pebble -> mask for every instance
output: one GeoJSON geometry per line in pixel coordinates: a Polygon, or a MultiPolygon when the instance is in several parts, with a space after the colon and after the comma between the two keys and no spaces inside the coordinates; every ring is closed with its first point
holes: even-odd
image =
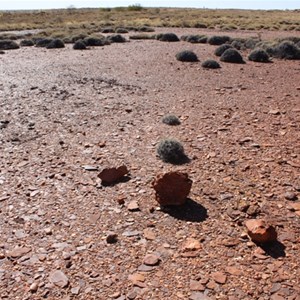
{"type": "Polygon", "coordinates": [[[145,239],[150,240],[155,240],[156,236],[152,229],[148,228],[147,228],[143,230],[143,232],[145,239]]]}
{"type": "Polygon", "coordinates": [[[69,282],[68,278],[67,277],[62,271],[58,270],[54,271],[50,274],[50,282],[54,283],[53,284],[63,288],[68,286],[69,282]]]}
{"type": "Polygon", "coordinates": [[[297,195],[293,192],[286,192],[284,195],[285,199],[292,201],[297,200],[297,195]]]}
{"type": "Polygon", "coordinates": [[[222,272],[214,272],[213,274],[212,272],[212,277],[214,281],[220,284],[225,284],[227,279],[227,276],[222,272]]]}
{"type": "Polygon", "coordinates": [[[26,254],[30,252],[31,250],[31,248],[25,247],[17,247],[7,253],[7,255],[8,257],[17,258],[21,257],[26,254]]]}
{"type": "Polygon", "coordinates": [[[250,219],[245,222],[245,227],[246,225],[248,235],[249,235],[253,242],[264,243],[275,241],[277,238],[277,233],[274,227],[269,224],[263,219],[250,219]]]}
{"type": "Polygon", "coordinates": [[[210,300],[210,298],[203,293],[199,292],[195,292],[191,294],[189,298],[191,300],[210,300]]]}
{"type": "Polygon", "coordinates": [[[37,282],[34,282],[30,285],[29,290],[33,293],[37,292],[39,286],[37,282]]]}
{"type": "Polygon", "coordinates": [[[158,265],[160,261],[160,257],[158,255],[154,254],[147,254],[144,258],[143,263],[147,266],[154,266],[158,265]]]}
{"type": "Polygon", "coordinates": [[[117,242],[118,240],[118,234],[112,232],[108,234],[106,238],[106,242],[109,244],[112,244],[117,242]]]}
{"type": "Polygon", "coordinates": [[[134,200],[130,202],[129,203],[127,206],[128,210],[133,212],[134,211],[138,211],[139,209],[139,205],[137,201],[135,200],[134,200]]]}

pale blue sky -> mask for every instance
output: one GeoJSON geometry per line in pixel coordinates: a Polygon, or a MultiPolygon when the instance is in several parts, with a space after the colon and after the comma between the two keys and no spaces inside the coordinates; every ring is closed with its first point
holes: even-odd
{"type": "Polygon", "coordinates": [[[138,1],[122,0],[47,0],[49,1],[41,0],[0,0],[0,10],[25,9],[37,9],[60,8],[66,8],[74,5],[76,8],[83,7],[105,7],[126,6],[138,3],[139,4],[145,7],[193,7],[204,8],[202,7],[211,8],[231,8],[254,9],[300,9],[300,0],[254,0],[250,1],[246,0],[203,0],[205,1],[197,0],[154,0],[142,0],[138,1]]]}

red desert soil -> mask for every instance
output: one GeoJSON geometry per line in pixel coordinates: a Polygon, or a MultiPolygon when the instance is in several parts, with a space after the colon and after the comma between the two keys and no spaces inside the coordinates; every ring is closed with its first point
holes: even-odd
{"type": "MultiPolygon", "coordinates": [[[[206,70],[201,67],[201,61],[212,58],[215,47],[206,44],[170,43],[151,40],[145,40],[107,46],[84,51],[76,51],[68,44],[65,49],[48,50],[34,47],[8,51],[0,57],[1,76],[0,91],[0,215],[1,232],[0,251],[0,299],[231,299],[300,300],[300,227],[299,223],[300,171],[300,61],[275,60],[269,64],[249,62],[243,65],[221,63],[222,69],[206,70]],[[160,209],[151,184],[156,175],[167,171],[187,172],[194,183],[185,207],[160,209]],[[156,157],[156,146],[163,137],[176,138],[182,142],[190,162],[180,166],[167,165],[156,157]],[[260,247],[252,242],[246,234],[245,219],[265,219],[276,228],[279,241],[268,246],[260,247]],[[128,167],[130,177],[112,186],[102,186],[98,174],[106,167],[118,167],[124,164],[128,167]],[[183,63],[175,60],[175,53],[185,49],[193,50],[200,59],[199,63],[183,63]],[[181,126],[169,126],[162,123],[161,118],[169,112],[180,117],[181,126]]],[[[204,31],[191,30],[163,29],[180,34],[204,31]]],[[[235,36],[249,36],[249,33],[238,32],[235,36]]],[[[268,37],[275,34],[266,32],[268,37]]],[[[242,52],[245,59],[248,53],[242,52]]]]}

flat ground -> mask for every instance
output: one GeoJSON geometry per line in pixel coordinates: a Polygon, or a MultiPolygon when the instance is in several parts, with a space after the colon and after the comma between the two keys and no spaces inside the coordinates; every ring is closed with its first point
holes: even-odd
{"type": "MultiPolygon", "coordinates": [[[[182,49],[192,49],[201,61],[213,57],[215,47],[206,44],[166,43],[153,40],[144,40],[106,46],[85,51],[74,51],[69,44],[65,49],[48,50],[34,47],[8,51],[0,57],[1,80],[0,87],[0,158],[0,279],[0,299],[207,299],[257,299],[300,299],[300,238],[299,213],[292,211],[286,193],[293,193],[300,198],[300,61],[275,60],[269,64],[248,62],[242,65],[221,63],[222,68],[218,70],[204,70],[200,63],[180,63],[175,58],[175,54],[182,49]],[[189,203],[181,210],[159,211],[151,184],[157,174],[168,170],[181,170],[187,172],[193,181],[189,203]],[[245,235],[244,221],[250,218],[265,218],[275,225],[280,241],[264,250],[251,242],[245,235]],[[181,141],[191,162],[180,166],[165,164],[156,157],[156,146],[163,137],[173,137],[181,141]],[[130,169],[130,181],[103,188],[97,175],[101,169],[108,166],[117,166],[123,163],[130,169]],[[187,238],[194,238],[201,242],[201,248],[195,257],[185,257],[180,249],[187,238]],[[161,122],[161,117],[168,113],[176,114],[181,120],[181,126],[170,127],[161,122]],[[55,270],[61,270],[68,279],[68,286],[62,287],[50,281],[55,270]],[[160,265],[153,267],[144,267],[143,260],[148,253],[154,253],[160,257],[160,265]],[[107,245],[106,238],[111,231],[119,235],[117,243],[107,245]],[[139,202],[140,211],[129,211],[127,205],[134,200],[139,202]],[[96,167],[99,171],[87,171],[85,165],[96,167]],[[140,280],[132,280],[132,274],[140,280]]],[[[194,29],[163,29],[180,34],[201,32],[194,29]]],[[[243,37],[249,33],[236,31],[233,35],[243,37]]]]}

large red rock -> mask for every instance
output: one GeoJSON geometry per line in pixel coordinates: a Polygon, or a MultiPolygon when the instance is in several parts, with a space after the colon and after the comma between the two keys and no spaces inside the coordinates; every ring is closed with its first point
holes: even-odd
{"type": "Polygon", "coordinates": [[[277,233],[274,227],[268,224],[265,220],[261,219],[250,219],[245,222],[245,227],[246,225],[248,235],[249,235],[253,242],[261,243],[265,243],[272,242],[277,240],[277,233]]]}
{"type": "Polygon", "coordinates": [[[170,172],[158,175],[152,184],[154,189],[156,192],[156,199],[159,204],[163,206],[174,205],[183,205],[186,201],[187,197],[190,192],[192,185],[192,180],[189,178],[187,173],[175,172],[170,172]]]}
{"type": "Polygon", "coordinates": [[[127,174],[128,174],[128,170],[126,166],[124,165],[123,165],[119,167],[107,168],[103,169],[101,172],[98,176],[101,179],[103,184],[111,184],[116,182],[121,179],[121,178],[127,174]]]}

